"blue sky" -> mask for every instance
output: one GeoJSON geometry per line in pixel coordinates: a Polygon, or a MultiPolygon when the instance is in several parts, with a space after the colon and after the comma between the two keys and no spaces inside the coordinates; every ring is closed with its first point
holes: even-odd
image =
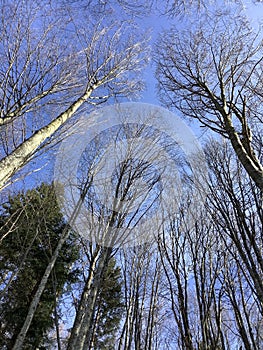
{"type": "MultiPolygon", "coordinates": [[[[154,44],[162,30],[170,27],[170,25],[174,24],[178,27],[185,25],[182,17],[180,18],[168,19],[167,17],[152,13],[136,20],[139,27],[144,31],[150,30],[151,36],[152,51],[154,51],[154,44]]],[[[152,60],[144,71],[143,77],[146,84],[146,90],[141,94],[140,102],[145,102],[157,105],[161,105],[159,100],[156,86],[155,69],[152,60]]],[[[253,4],[252,0],[246,0],[244,3],[245,11],[251,20],[253,27],[257,28],[259,21],[263,21],[263,3],[253,4]]],[[[39,159],[33,160],[29,167],[28,165],[26,169],[34,169],[34,171],[44,165],[50,168],[50,161],[52,164],[52,154],[49,155],[44,153],[39,159]]],[[[51,179],[49,171],[40,171],[34,173],[34,176],[30,175],[30,187],[33,186],[40,181],[50,181],[51,179]]],[[[203,135],[204,130],[194,123],[191,123],[190,126],[198,138],[203,135]]],[[[18,184],[14,187],[21,188],[18,184]]],[[[189,121],[185,121],[188,125],[189,125],[189,121]]],[[[176,115],[180,115],[177,111],[176,115]]]]}

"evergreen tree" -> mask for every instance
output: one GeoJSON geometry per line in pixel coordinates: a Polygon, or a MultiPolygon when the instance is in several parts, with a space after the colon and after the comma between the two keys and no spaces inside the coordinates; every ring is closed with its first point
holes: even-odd
{"type": "MultiPolygon", "coordinates": [[[[62,232],[66,225],[57,203],[53,187],[47,184],[43,184],[37,188],[9,198],[8,202],[1,207],[0,222],[0,321],[0,349],[11,349],[14,341],[22,326],[30,303],[54,249],[62,232]]],[[[47,344],[47,333],[54,325],[54,311],[56,307],[56,301],[62,296],[64,284],[74,282],[77,276],[78,270],[71,271],[71,267],[78,257],[78,251],[74,244],[74,234],[72,233],[63,248],[45,290],[26,338],[23,349],[47,349],[43,344],[47,344]]]]}

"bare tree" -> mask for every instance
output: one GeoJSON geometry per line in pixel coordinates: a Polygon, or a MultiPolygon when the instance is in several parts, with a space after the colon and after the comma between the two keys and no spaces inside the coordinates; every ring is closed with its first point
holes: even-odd
{"type": "Polygon", "coordinates": [[[229,305],[228,308],[231,312],[235,321],[233,325],[236,330],[238,342],[243,344],[244,348],[248,350],[253,349],[260,349],[262,346],[262,338],[257,331],[261,329],[262,321],[262,315],[260,311],[260,307],[254,294],[253,290],[245,275],[245,268],[237,263],[240,259],[237,251],[233,245],[231,249],[231,254],[228,252],[224,254],[226,264],[224,265],[223,276],[223,283],[225,292],[224,295],[224,302],[229,305]]]}
{"type": "Polygon", "coordinates": [[[167,290],[169,291],[171,303],[170,307],[175,321],[174,331],[178,349],[219,349],[224,348],[228,335],[222,324],[224,308],[222,304],[222,286],[219,282],[218,278],[221,266],[220,252],[217,248],[217,238],[214,234],[214,230],[206,215],[199,216],[193,226],[183,214],[179,215],[174,214],[164,226],[164,230],[159,242],[159,249],[161,254],[163,267],[167,280],[167,290]]]}
{"type": "Polygon", "coordinates": [[[1,102],[1,116],[0,121],[2,145],[1,149],[2,159],[0,163],[0,187],[2,188],[21,167],[25,165],[43,143],[47,140],[81,108],[88,104],[95,104],[103,102],[112,96],[125,95],[140,89],[138,74],[142,67],[145,56],[145,43],[134,40],[132,25],[105,24],[101,22],[94,24],[86,15],[76,19],[70,11],[57,7],[52,3],[46,1],[41,3],[29,2],[18,3],[14,2],[1,4],[1,34],[0,38],[1,46],[1,68],[0,72],[1,80],[0,90],[1,102]]]}
{"type": "MultiPolygon", "coordinates": [[[[202,13],[202,11],[214,6],[218,6],[222,7],[222,2],[215,0],[211,0],[207,1],[203,0],[167,0],[160,2],[156,0],[144,0],[146,1],[138,0],[133,1],[125,0],[109,0],[105,1],[91,0],[87,1],[79,0],[74,0],[71,2],[77,6],[90,7],[94,15],[100,15],[103,13],[112,13],[113,10],[119,11],[133,17],[141,17],[154,12],[171,17],[188,15],[192,15],[195,12],[202,13]]],[[[242,7],[242,6],[246,5],[243,0],[224,0],[224,6],[234,5],[242,7]]],[[[251,0],[251,3],[258,4],[262,1],[260,0],[251,0]]],[[[59,0],[63,3],[69,3],[65,0],[59,0]]]]}
{"type": "Polygon", "coordinates": [[[96,246],[94,252],[91,256],[91,265],[89,268],[89,275],[82,293],[80,302],[77,311],[75,320],[69,341],[66,349],[84,349],[85,344],[89,347],[91,341],[92,331],[92,323],[96,320],[94,319],[95,313],[95,309],[99,290],[101,286],[102,281],[103,273],[112,255],[112,249],[96,246]]]}
{"type": "MultiPolygon", "coordinates": [[[[248,349],[259,348],[262,340],[258,335],[262,320],[261,283],[262,277],[260,252],[262,244],[261,234],[262,228],[262,205],[260,195],[260,191],[249,178],[231,150],[224,145],[220,147],[216,142],[212,142],[210,147],[206,146],[210,174],[207,199],[205,206],[201,211],[199,207],[192,207],[190,212],[183,205],[179,211],[174,211],[171,206],[168,211],[170,214],[163,223],[162,235],[159,236],[159,245],[160,255],[167,280],[166,288],[170,294],[170,308],[175,321],[173,328],[178,348],[199,349],[231,349],[234,343],[238,343],[248,349]]],[[[191,202],[190,197],[186,204],[191,202]]]]}
{"type": "Polygon", "coordinates": [[[163,279],[162,274],[162,269],[156,244],[156,242],[152,241],[125,251],[120,251],[120,257],[124,280],[125,313],[123,319],[123,324],[121,329],[117,346],[118,350],[139,349],[149,350],[161,348],[164,344],[161,334],[164,329],[165,317],[164,299],[161,295],[162,291],[161,288],[163,279]]]}
{"type": "Polygon", "coordinates": [[[150,153],[152,161],[157,160],[159,155],[147,148],[143,142],[137,143],[136,139],[140,136],[146,136],[148,128],[137,125],[129,126],[125,124],[114,127],[110,139],[115,141],[117,150],[113,160],[111,174],[105,173],[102,186],[103,190],[99,193],[94,193],[93,180],[96,184],[96,169],[103,169],[104,157],[100,158],[106,135],[99,135],[87,148],[80,163],[80,172],[79,177],[80,189],[85,185],[86,179],[92,179],[89,189],[85,195],[84,203],[92,215],[87,221],[88,238],[96,243],[94,251],[90,251],[90,271],[81,296],[68,345],[68,350],[75,349],[83,349],[90,346],[97,298],[104,271],[112,255],[116,253],[119,246],[126,245],[133,240],[133,230],[140,222],[159,195],[158,188],[159,176],[151,169],[152,165],[149,159],[150,153]]]}
{"type": "Polygon", "coordinates": [[[210,190],[208,210],[212,211],[215,224],[227,235],[236,248],[239,254],[240,261],[245,269],[244,276],[246,276],[248,283],[253,283],[254,292],[262,309],[262,258],[261,249],[263,243],[261,234],[262,230],[262,200],[260,192],[246,175],[233,153],[229,150],[229,146],[225,145],[220,146],[218,143],[214,142],[211,146],[206,149],[209,154],[208,163],[212,173],[210,180],[210,190]]]}
{"type": "MultiPolygon", "coordinates": [[[[206,211],[211,215],[208,224],[218,237],[217,246],[212,262],[219,261],[215,285],[208,294],[203,294],[198,291],[198,295],[212,295],[215,308],[209,318],[209,325],[201,321],[203,338],[202,342],[206,349],[208,339],[212,340],[217,333],[221,348],[231,348],[231,337],[247,349],[260,348],[260,339],[254,330],[260,329],[262,310],[262,256],[261,252],[262,242],[262,200],[263,178],[262,155],[262,111],[261,107],[262,61],[262,50],[261,31],[254,34],[244,17],[221,11],[212,18],[201,19],[200,23],[194,24],[187,31],[179,32],[174,29],[164,33],[166,40],[159,43],[157,57],[157,73],[161,97],[164,103],[181,111],[185,116],[199,120],[201,125],[219,134],[225,140],[223,145],[213,141],[206,149],[209,173],[207,204],[206,211]],[[234,330],[231,336],[226,336],[225,329],[234,330]],[[211,315],[217,322],[211,324],[211,315]],[[231,317],[234,316],[234,322],[230,322],[231,317]],[[253,308],[255,319],[251,313],[253,308]],[[228,148],[230,143],[233,151],[228,148]],[[216,328],[210,327],[216,324],[216,328]]],[[[201,269],[200,264],[203,259],[197,256],[192,262],[201,269]]],[[[209,275],[197,280],[205,285],[209,280],[209,275]]],[[[205,310],[207,299],[202,298],[200,311],[205,310]]],[[[185,271],[180,266],[174,265],[173,270],[185,271]]],[[[178,251],[176,261],[180,260],[178,251]]],[[[210,256],[205,248],[206,256],[210,256]]],[[[192,233],[189,238],[196,236],[192,233]]],[[[175,295],[179,295],[179,289],[175,295]]]]}
{"type": "MultiPolygon", "coordinates": [[[[112,143],[112,138],[116,144],[116,156],[113,160],[112,174],[103,168],[104,160],[102,150],[106,139],[104,133],[97,135],[82,154],[79,164],[78,186],[81,194],[69,219],[69,225],[74,225],[84,207],[87,211],[81,217],[86,223],[80,227],[86,230],[87,237],[94,242],[95,247],[90,253],[90,262],[89,275],[86,281],[78,306],[75,320],[68,344],[68,349],[82,349],[89,346],[92,334],[92,323],[94,319],[97,298],[104,271],[112,255],[120,245],[136,244],[141,235],[133,235],[133,230],[137,227],[159,197],[163,187],[160,186],[161,172],[165,170],[165,165],[160,158],[160,149],[156,149],[146,136],[153,136],[151,128],[138,125],[121,124],[114,127],[108,138],[112,143]],[[106,177],[100,185],[101,190],[94,194],[96,186],[96,175],[101,170],[106,177]],[[157,173],[153,164],[155,160],[159,166],[157,173]],[[146,144],[142,142],[143,136],[146,137],[146,144]]],[[[17,338],[14,349],[19,349],[23,343],[25,336],[34,316],[35,311],[48,278],[51,273],[60,250],[68,236],[68,231],[64,230],[50,260],[42,279],[31,302],[26,319],[17,338]]]]}
{"type": "Polygon", "coordinates": [[[210,213],[221,244],[221,257],[224,261],[220,275],[220,280],[223,286],[223,296],[224,304],[228,305],[228,309],[235,319],[233,326],[236,330],[238,342],[246,349],[261,348],[262,338],[258,335],[258,331],[261,327],[262,321],[262,261],[260,252],[262,248],[262,199],[260,191],[254,184],[238,161],[237,157],[227,142],[222,144],[213,141],[207,149],[207,158],[210,171],[210,192],[208,199],[207,211],[210,213]]]}
{"type": "Polygon", "coordinates": [[[244,17],[222,11],[207,15],[197,24],[193,25],[185,31],[178,31],[174,29],[163,33],[157,47],[157,53],[156,57],[160,96],[162,100],[167,106],[179,109],[185,116],[198,119],[202,125],[229,139],[240,161],[257,186],[263,191],[263,168],[259,158],[260,154],[256,143],[258,128],[262,127],[261,91],[262,81],[262,50],[261,31],[254,33],[244,17]]]}

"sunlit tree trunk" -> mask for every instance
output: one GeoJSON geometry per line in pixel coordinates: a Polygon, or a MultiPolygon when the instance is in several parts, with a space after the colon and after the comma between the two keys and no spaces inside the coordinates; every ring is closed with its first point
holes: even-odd
{"type": "Polygon", "coordinates": [[[0,124],[1,129],[0,168],[0,189],[6,186],[8,181],[21,169],[44,144],[84,106],[101,104],[113,96],[126,96],[141,89],[138,74],[146,58],[143,53],[145,48],[133,35],[133,25],[127,24],[130,33],[126,33],[127,27],[123,24],[110,25],[107,21],[91,24],[88,8],[78,12],[74,6],[69,5],[66,9],[57,2],[46,2],[36,3],[30,0],[29,2],[18,2],[3,3],[0,8],[1,26],[1,32],[0,41],[3,53],[0,59],[1,73],[0,92],[1,103],[0,124]],[[38,22],[37,31],[34,25],[38,22]]]}
{"type": "Polygon", "coordinates": [[[99,290],[101,287],[103,273],[107,265],[107,263],[110,258],[112,249],[100,247],[97,247],[94,256],[92,256],[91,266],[89,268],[89,272],[88,279],[85,285],[78,308],[74,324],[71,333],[67,348],[69,350],[80,349],[80,350],[84,349],[85,343],[90,343],[92,334],[92,322],[94,322],[94,315],[96,303],[97,298],[99,290]]]}

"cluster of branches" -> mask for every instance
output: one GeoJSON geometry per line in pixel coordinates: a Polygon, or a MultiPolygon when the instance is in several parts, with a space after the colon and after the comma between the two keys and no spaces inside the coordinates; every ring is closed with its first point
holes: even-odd
{"type": "MultiPolygon", "coordinates": [[[[207,198],[202,208],[197,203],[192,204],[194,193],[183,201],[179,211],[174,210],[179,203],[170,204],[168,208],[163,207],[163,221],[152,219],[147,229],[150,238],[146,243],[123,250],[88,242],[84,239],[72,242],[68,235],[63,250],[55,259],[55,266],[49,265],[49,275],[47,281],[42,276],[46,265],[52,259],[59,240],[64,239],[62,215],[54,211],[55,201],[52,187],[44,185],[36,190],[31,190],[10,200],[2,209],[1,284],[5,289],[2,294],[2,317],[4,321],[1,329],[4,349],[21,349],[31,344],[49,346],[48,342],[61,349],[100,349],[107,348],[128,349],[133,348],[154,349],[231,349],[237,344],[248,350],[261,348],[263,344],[262,333],[263,322],[262,317],[263,300],[262,228],[263,211],[261,193],[254,185],[228,144],[212,141],[206,145],[206,156],[209,168],[209,175],[207,179],[207,198]],[[11,317],[15,308],[21,310],[15,323],[11,317]],[[72,328],[66,331],[62,329],[63,324],[71,323],[74,318],[72,328]],[[71,318],[66,322],[62,312],[64,308],[71,318]],[[22,282],[27,303],[20,292],[22,282]],[[72,254],[74,245],[81,254],[72,254]],[[53,314],[53,322],[46,322],[50,319],[49,314],[53,314]],[[35,297],[40,290],[40,299],[35,297]],[[8,254],[11,249],[15,255],[8,254]]],[[[131,182],[127,183],[119,173],[118,177],[120,181],[116,186],[122,194],[128,193],[135,180],[134,174],[138,173],[139,169],[127,163],[131,182]]],[[[113,226],[118,226],[122,218],[112,213],[111,218],[107,212],[103,223],[108,222],[108,235],[113,226]]],[[[105,236],[105,226],[91,219],[89,230],[96,237],[101,230],[105,236]]],[[[100,220],[106,211],[102,208],[100,220]]]]}
{"type": "Polygon", "coordinates": [[[29,161],[39,148],[49,139],[84,106],[96,104],[107,101],[110,97],[125,96],[140,91],[142,86],[138,74],[147,59],[145,48],[146,42],[135,37],[132,23],[123,24],[111,23],[107,19],[106,24],[101,21],[94,23],[88,15],[77,13],[69,8],[61,8],[56,6],[56,2],[45,1],[40,4],[33,2],[20,3],[10,2],[1,4],[1,35],[0,39],[1,51],[1,83],[0,88],[1,110],[0,122],[1,136],[0,187],[3,188],[8,180],[29,161]]]}
{"type": "Polygon", "coordinates": [[[262,69],[263,65],[261,31],[254,33],[247,20],[240,15],[236,16],[230,13],[220,11],[213,14],[213,20],[207,22],[207,18],[203,18],[196,24],[184,31],[171,30],[163,33],[157,49],[156,59],[157,65],[157,76],[161,98],[165,105],[175,108],[182,112],[184,116],[197,119],[203,126],[212,130],[225,138],[229,139],[241,163],[258,187],[263,191],[263,168],[261,162],[262,110],[261,106],[262,98],[262,69]],[[161,45],[162,41],[165,36],[165,44],[161,45]]]}
{"type": "MultiPolygon", "coordinates": [[[[0,327],[2,348],[16,350],[36,346],[49,347],[50,332],[55,331],[57,349],[75,350],[112,348],[123,349],[230,349],[237,345],[249,350],[262,348],[263,298],[262,224],[263,220],[262,197],[263,185],[262,146],[262,43],[260,32],[255,35],[244,18],[222,12],[214,14],[209,22],[206,17],[183,31],[171,30],[164,32],[157,46],[155,57],[160,96],[166,105],[177,108],[187,117],[198,119],[203,126],[219,134],[224,142],[212,141],[205,146],[209,177],[202,179],[206,186],[194,188],[190,197],[186,195],[178,211],[178,203],[163,209],[163,221],[152,219],[150,226],[144,228],[154,240],[123,251],[97,242],[79,244],[80,258],[72,245],[76,243],[73,232],[64,221],[49,186],[44,186],[9,199],[1,209],[1,247],[0,252],[1,314],[3,320],[0,327]],[[62,340],[63,309],[73,307],[73,325],[62,340]],[[207,193],[204,207],[197,205],[193,198],[199,191],[207,193]],[[14,321],[11,315],[21,312],[14,321]],[[19,294],[23,287],[24,297],[19,294]]],[[[1,189],[52,137],[57,137],[60,128],[73,119],[77,112],[117,96],[126,96],[141,89],[138,73],[147,59],[144,40],[136,41],[132,25],[113,25],[108,17],[95,25],[85,13],[89,7],[81,6],[83,18],[74,6],[60,6],[61,2],[3,2],[1,6],[0,62],[1,138],[0,185],[1,189]]],[[[155,193],[159,179],[153,176],[142,189],[141,182],[152,172],[148,161],[137,162],[138,156],[143,160],[148,149],[139,154],[137,148],[133,154],[126,154],[114,175],[114,197],[109,192],[110,210],[94,202],[89,164],[84,164],[82,190],[85,195],[80,203],[95,211],[99,220],[90,220],[88,229],[90,236],[108,238],[114,243],[114,230],[131,224],[130,209],[140,201],[136,221],[138,225],[148,210],[149,195],[155,193]]],[[[131,3],[118,1],[127,11],[132,8],[131,3]]],[[[176,195],[171,191],[171,199],[177,200],[176,195]]],[[[105,193],[110,190],[105,184],[105,193]]]]}

